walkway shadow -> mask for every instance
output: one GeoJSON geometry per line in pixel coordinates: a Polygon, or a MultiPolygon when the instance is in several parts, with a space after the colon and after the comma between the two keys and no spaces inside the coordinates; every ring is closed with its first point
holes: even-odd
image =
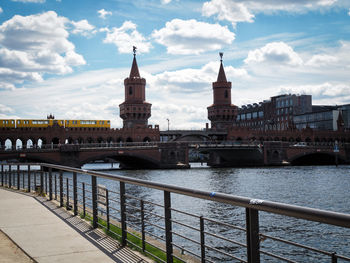
{"type": "Polygon", "coordinates": [[[73,215],[62,207],[57,206],[57,203],[48,200],[44,197],[36,196],[34,198],[45,207],[61,219],[80,234],[82,236],[88,240],[108,256],[116,262],[121,263],[143,263],[154,262],[150,259],[146,260],[140,256],[134,251],[127,247],[122,247],[119,242],[105,234],[101,229],[93,229],[91,225],[87,222],[77,216],[73,215]]]}

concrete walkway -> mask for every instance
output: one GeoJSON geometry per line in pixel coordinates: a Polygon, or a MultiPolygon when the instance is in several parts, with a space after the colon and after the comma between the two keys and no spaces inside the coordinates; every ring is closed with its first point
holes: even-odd
{"type": "Polygon", "coordinates": [[[42,198],[35,198],[26,194],[6,189],[0,188],[0,229],[20,248],[36,262],[77,262],[92,263],[101,262],[105,263],[112,262],[146,262],[139,255],[135,255],[127,248],[121,248],[114,240],[110,240],[102,231],[92,229],[86,222],[82,221],[79,217],[75,217],[53,203],[42,198]],[[105,248],[98,243],[99,240],[106,244],[107,248],[105,248]],[[124,258],[118,255],[127,255],[124,258]]]}

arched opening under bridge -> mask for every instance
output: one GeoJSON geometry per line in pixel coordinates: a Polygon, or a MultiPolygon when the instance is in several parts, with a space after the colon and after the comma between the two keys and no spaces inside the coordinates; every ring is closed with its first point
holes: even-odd
{"type": "Polygon", "coordinates": [[[336,163],[336,157],[338,160],[338,164],[342,164],[346,162],[339,156],[337,158],[336,155],[332,153],[311,153],[309,154],[297,156],[292,160],[290,162],[291,165],[299,166],[306,165],[335,165],[336,163]]]}

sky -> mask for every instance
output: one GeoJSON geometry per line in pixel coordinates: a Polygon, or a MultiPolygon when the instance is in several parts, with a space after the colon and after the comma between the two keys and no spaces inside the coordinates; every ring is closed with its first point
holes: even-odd
{"type": "Polygon", "coordinates": [[[350,104],[350,0],[206,0],[133,0],[0,0],[0,118],[44,119],[50,112],[58,119],[109,119],[113,128],[122,128],[122,121],[119,115],[119,104],[124,101],[124,79],[129,76],[133,56],[132,47],[137,46],[137,60],[141,76],[146,79],[146,101],[152,104],[152,114],[148,124],[158,124],[161,130],[166,130],[169,118],[170,129],[203,129],[208,121],[206,108],[213,103],[212,82],[216,81],[220,63],[219,51],[224,53],[223,60],[227,79],[232,82],[232,103],[238,106],[259,102],[281,94],[310,94],[315,105],[350,104]]]}

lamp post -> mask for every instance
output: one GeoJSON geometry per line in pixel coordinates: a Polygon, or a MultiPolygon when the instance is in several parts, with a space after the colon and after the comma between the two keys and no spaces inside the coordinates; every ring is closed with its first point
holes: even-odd
{"type": "Polygon", "coordinates": [[[166,119],[168,123],[168,132],[169,130],[169,122],[170,122],[168,118],[166,119]]]}

